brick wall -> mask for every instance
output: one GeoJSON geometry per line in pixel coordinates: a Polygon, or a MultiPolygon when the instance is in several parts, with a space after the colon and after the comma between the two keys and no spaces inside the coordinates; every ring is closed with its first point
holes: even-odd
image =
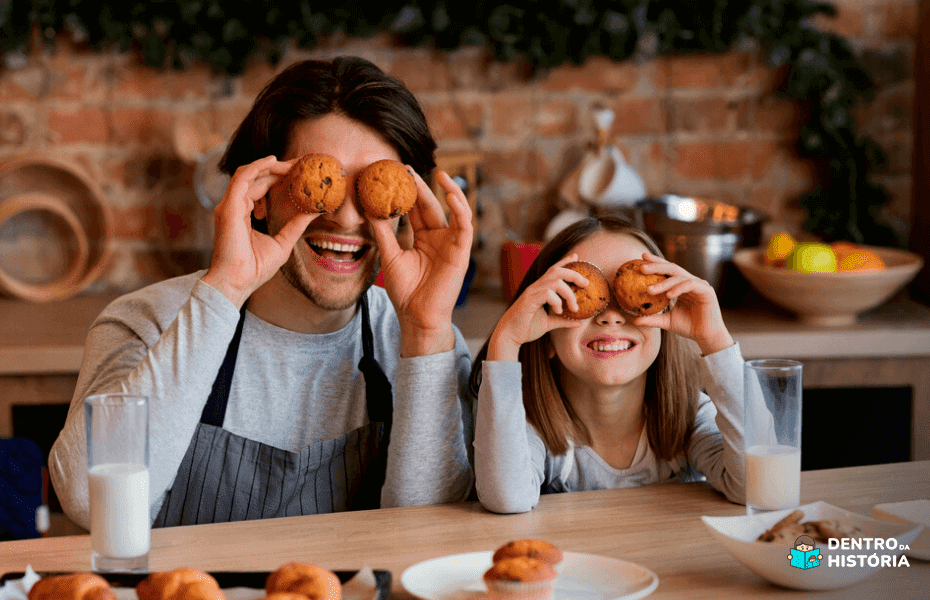
{"type": "MultiPolygon", "coordinates": [[[[753,49],[723,54],[614,62],[600,58],[531,76],[520,62],[496,63],[474,48],[443,55],[420,49],[399,49],[378,38],[362,40],[333,40],[311,52],[289,51],[284,64],[304,58],[356,54],[369,58],[404,81],[419,97],[443,152],[478,152],[485,157],[480,202],[477,285],[498,286],[498,250],[507,237],[537,238],[560,208],[557,186],[576,164],[593,135],[592,106],[600,102],[616,111],[612,137],[653,195],[670,192],[702,194],[762,209],[774,218],[769,228],[784,227],[798,234],[803,216],[795,198],[812,187],[812,171],[791,149],[800,116],[794,105],[770,94],[776,78],[753,49]]],[[[252,64],[241,77],[228,79],[198,68],[183,72],[160,72],[139,65],[131,55],[93,54],[62,42],[54,53],[40,52],[0,72],[0,157],[25,152],[51,152],[79,163],[99,184],[116,220],[113,262],[89,291],[126,291],[206,264],[212,232],[210,216],[198,204],[192,190],[193,166],[178,158],[171,144],[171,124],[178,118],[194,119],[208,133],[228,138],[275,69],[265,64],[252,64]]],[[[876,100],[856,111],[861,126],[889,152],[889,165],[876,177],[894,196],[887,212],[906,230],[912,194],[913,39],[917,24],[917,0],[839,0],[837,19],[821,19],[817,25],[848,37],[879,84],[876,100]]]]}

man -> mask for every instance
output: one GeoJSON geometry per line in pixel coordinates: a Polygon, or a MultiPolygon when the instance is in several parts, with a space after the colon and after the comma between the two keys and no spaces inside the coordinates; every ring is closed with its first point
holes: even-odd
{"type": "Polygon", "coordinates": [[[216,232],[210,269],[159,283],[118,299],[99,316],[88,334],[85,357],[67,421],[50,454],[50,476],[67,515],[86,528],[89,522],[83,397],[120,391],[146,395],[150,402],[150,509],[154,526],[218,522],[367,508],[447,502],[467,498],[472,481],[466,450],[471,411],[460,398],[471,365],[463,337],[451,323],[452,310],[466,270],[472,238],[471,215],[465,196],[446,173],[437,174],[452,213],[447,224],[440,204],[422,178],[434,168],[435,145],[417,101],[404,86],[361,58],[340,58],[331,62],[305,61],[282,71],[261,93],[231,141],[221,167],[232,175],[225,197],[215,210],[216,232]],[[397,221],[368,221],[355,196],[354,180],[365,166],[384,157],[403,162],[414,170],[419,197],[409,216],[414,238],[412,248],[402,248],[396,239],[397,221]],[[347,200],[331,214],[311,215],[267,193],[300,157],[312,152],[333,155],[347,172],[347,200]],[[386,289],[371,285],[381,266],[386,289]]]}

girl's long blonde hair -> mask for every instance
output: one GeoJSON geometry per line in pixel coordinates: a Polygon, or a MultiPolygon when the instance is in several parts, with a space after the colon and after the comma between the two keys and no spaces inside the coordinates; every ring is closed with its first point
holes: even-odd
{"type": "MultiPolygon", "coordinates": [[[[643,409],[649,443],[658,459],[670,460],[684,451],[690,439],[697,401],[697,354],[688,341],[662,329],[660,348],[656,359],[647,370],[647,380],[643,409]]],[[[569,440],[576,444],[590,445],[591,441],[587,430],[564,395],[558,380],[558,359],[552,351],[550,336],[546,334],[537,340],[524,344],[519,351],[522,373],[523,402],[528,419],[553,455],[561,455],[569,449],[569,440]]],[[[540,278],[549,268],[584,240],[600,232],[606,232],[630,235],[644,244],[652,254],[663,256],[650,236],[625,219],[611,214],[582,220],[566,228],[545,245],[526,273],[515,295],[517,299],[530,284],[540,278]]],[[[487,341],[474,360],[469,389],[476,397],[481,381],[481,365],[487,354],[487,341]]]]}

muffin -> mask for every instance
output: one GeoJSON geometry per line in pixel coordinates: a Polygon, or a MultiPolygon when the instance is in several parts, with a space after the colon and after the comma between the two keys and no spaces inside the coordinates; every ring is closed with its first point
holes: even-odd
{"type": "Polygon", "coordinates": [[[272,198],[285,198],[296,206],[303,213],[329,213],[339,208],[346,198],[346,174],[340,162],[332,156],[314,153],[306,155],[299,159],[282,179],[271,188],[272,198]]]}
{"type": "Polygon", "coordinates": [[[191,568],[180,568],[172,571],[153,573],[141,581],[136,587],[136,594],[139,600],[223,600],[225,597],[214,577],[203,571],[191,568]]]}
{"type": "Polygon", "coordinates": [[[551,543],[542,540],[532,539],[519,540],[511,541],[497,549],[493,555],[492,562],[496,563],[507,558],[512,558],[522,556],[537,559],[555,568],[563,561],[563,554],[561,550],[551,543]]]}
{"type": "Polygon", "coordinates": [[[670,305],[670,300],[665,293],[656,295],[648,293],[646,288],[667,279],[669,275],[659,274],[645,274],[641,272],[640,267],[645,262],[639,258],[627,262],[620,266],[613,282],[613,290],[618,302],[623,309],[637,316],[642,316],[656,314],[666,309],[670,305]]]}
{"type": "Polygon", "coordinates": [[[359,200],[366,214],[372,219],[389,219],[406,214],[415,204],[417,197],[417,189],[414,177],[402,163],[384,158],[369,165],[360,174],[356,182],[356,189],[359,200]]]}
{"type": "Polygon", "coordinates": [[[269,575],[266,581],[266,593],[269,597],[273,594],[283,592],[299,594],[310,600],[341,600],[341,584],[337,575],[331,571],[315,565],[292,562],[284,565],[269,575]]]}
{"type": "Polygon", "coordinates": [[[492,600],[549,600],[553,594],[555,581],[557,573],[552,566],[537,559],[526,556],[517,556],[499,560],[484,574],[483,579],[492,600]]]}
{"type": "Polygon", "coordinates": [[[595,316],[607,308],[609,301],[610,287],[606,278],[597,266],[584,261],[577,261],[566,264],[564,267],[577,271],[587,278],[589,282],[587,287],[581,288],[572,283],[568,283],[574,293],[580,309],[575,312],[564,310],[561,316],[568,319],[583,320],[595,316]]]}

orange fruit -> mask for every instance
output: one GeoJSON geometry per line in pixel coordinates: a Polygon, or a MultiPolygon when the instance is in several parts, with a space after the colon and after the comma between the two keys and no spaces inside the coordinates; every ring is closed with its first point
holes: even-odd
{"type": "Polygon", "coordinates": [[[830,245],[836,255],[838,260],[840,260],[851,252],[857,251],[861,249],[861,246],[851,242],[845,241],[840,241],[836,242],[832,242],[830,245]]]}
{"type": "Polygon", "coordinates": [[[784,267],[786,259],[796,245],[796,240],[788,232],[780,232],[773,235],[770,239],[766,249],[765,258],[765,265],[772,266],[784,267]]]}
{"type": "Polygon", "coordinates": [[[837,271],[875,271],[882,270],[886,268],[884,261],[875,253],[869,250],[862,248],[851,250],[839,257],[837,271]]]}

